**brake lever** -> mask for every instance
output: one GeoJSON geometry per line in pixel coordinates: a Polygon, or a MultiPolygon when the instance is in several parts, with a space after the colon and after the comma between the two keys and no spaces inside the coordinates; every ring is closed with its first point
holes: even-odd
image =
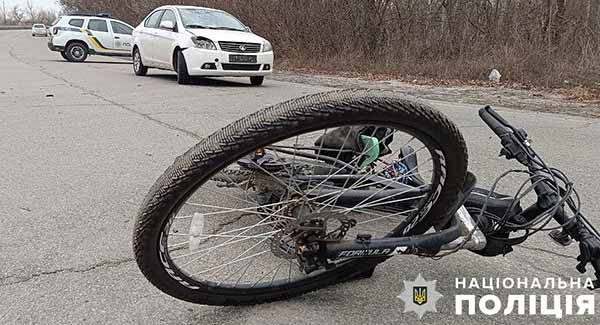
{"type": "Polygon", "coordinates": [[[526,166],[529,164],[528,155],[518,143],[513,138],[513,133],[509,133],[501,139],[502,148],[500,152],[500,156],[504,156],[507,160],[516,159],[520,163],[526,166]]]}
{"type": "Polygon", "coordinates": [[[596,279],[592,281],[592,286],[590,290],[600,289],[600,240],[584,226],[578,231],[578,235],[575,239],[579,241],[580,255],[576,258],[579,262],[575,268],[582,274],[586,273],[586,267],[589,262],[592,265],[596,279]]]}

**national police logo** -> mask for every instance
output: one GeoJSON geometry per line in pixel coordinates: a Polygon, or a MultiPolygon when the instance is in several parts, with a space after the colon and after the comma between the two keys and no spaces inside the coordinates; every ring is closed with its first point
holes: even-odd
{"type": "Polygon", "coordinates": [[[413,287],[413,302],[418,305],[422,305],[427,302],[427,287],[413,287]]]}
{"type": "Polygon", "coordinates": [[[398,297],[404,301],[405,308],[404,312],[414,311],[420,320],[427,311],[433,312],[437,312],[436,303],[442,296],[439,292],[436,291],[436,280],[431,281],[427,281],[419,274],[415,280],[416,281],[404,281],[404,289],[398,297]]]}

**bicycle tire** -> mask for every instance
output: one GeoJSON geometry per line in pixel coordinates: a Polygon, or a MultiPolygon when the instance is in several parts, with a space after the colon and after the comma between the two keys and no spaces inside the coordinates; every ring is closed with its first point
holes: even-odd
{"type": "Polygon", "coordinates": [[[440,112],[423,103],[388,92],[361,90],[343,90],[301,97],[267,108],[241,119],[218,131],[206,138],[179,157],[175,161],[154,184],[145,198],[135,223],[133,238],[133,250],[138,265],[145,277],[155,286],[169,295],[190,302],[211,305],[244,305],[268,302],[292,297],[352,278],[374,264],[361,260],[356,260],[315,277],[276,288],[252,291],[220,289],[197,283],[165,265],[161,260],[159,239],[166,222],[184,199],[221,169],[257,148],[292,135],[321,128],[344,125],[351,123],[386,123],[403,127],[432,141],[443,154],[445,173],[439,195],[415,228],[422,233],[434,225],[442,226],[449,220],[448,209],[457,203],[466,174],[468,157],[465,142],[457,127],[440,112]]]}

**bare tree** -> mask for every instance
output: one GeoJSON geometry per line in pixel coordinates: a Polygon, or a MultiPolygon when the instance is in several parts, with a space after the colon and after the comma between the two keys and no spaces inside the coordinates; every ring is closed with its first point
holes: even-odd
{"type": "Polygon", "coordinates": [[[562,37],[565,31],[565,25],[567,18],[565,17],[566,13],[566,7],[565,0],[557,0],[557,9],[555,13],[555,19],[554,17],[555,25],[554,30],[553,41],[554,45],[559,45],[562,39],[562,37]]]}
{"type": "Polygon", "coordinates": [[[36,17],[35,16],[35,8],[31,0],[27,0],[26,2],[25,9],[26,13],[29,17],[31,21],[31,23],[34,23],[36,17]]]}
{"type": "Polygon", "coordinates": [[[598,32],[598,26],[600,26],[600,1],[594,0],[589,0],[588,7],[589,5],[589,13],[587,18],[588,20],[588,26],[594,31],[598,32]]]}
{"type": "Polygon", "coordinates": [[[10,13],[12,22],[16,25],[19,25],[22,21],[24,17],[24,16],[23,12],[18,4],[17,4],[13,6],[10,13]]]}
{"type": "Polygon", "coordinates": [[[2,21],[3,25],[7,25],[7,16],[6,5],[5,0],[2,0],[1,6],[0,9],[0,16],[2,17],[2,21]]]}
{"type": "Polygon", "coordinates": [[[36,22],[44,24],[48,26],[52,24],[51,23],[55,21],[58,15],[57,14],[54,10],[48,9],[42,9],[38,11],[36,19],[36,22]]]}

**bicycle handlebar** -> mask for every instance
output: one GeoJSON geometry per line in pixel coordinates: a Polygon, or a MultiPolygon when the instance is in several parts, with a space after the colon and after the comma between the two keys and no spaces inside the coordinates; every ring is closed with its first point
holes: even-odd
{"type": "Polygon", "coordinates": [[[479,115],[482,119],[501,140],[502,148],[501,155],[506,156],[507,159],[517,159],[522,164],[532,170],[535,169],[530,158],[535,155],[530,148],[526,133],[524,130],[515,128],[507,121],[503,118],[494,110],[489,105],[479,110],[479,115]]]}
{"type": "MultiPolygon", "coordinates": [[[[551,189],[549,185],[543,182],[536,182],[543,175],[536,164],[535,160],[537,156],[531,147],[525,131],[514,127],[489,106],[485,106],[479,110],[479,116],[500,139],[503,147],[501,154],[508,159],[515,159],[528,168],[532,174],[531,181],[534,185],[534,189],[538,197],[537,206],[544,210],[549,208],[558,202],[559,196],[557,192],[551,189]]],[[[588,238],[577,238],[577,234],[569,234],[580,241],[580,249],[582,253],[578,259],[580,263],[577,268],[581,273],[585,273],[587,263],[591,264],[594,270],[596,278],[593,283],[593,289],[600,289],[600,238],[584,223],[585,229],[596,236],[592,239],[588,238]]],[[[569,218],[562,218],[560,214],[553,216],[561,224],[567,225],[569,218]]]]}
{"type": "Polygon", "coordinates": [[[489,106],[485,106],[479,110],[479,115],[481,118],[490,128],[496,135],[502,139],[511,133],[510,124],[505,120],[496,112],[489,106]]]}

